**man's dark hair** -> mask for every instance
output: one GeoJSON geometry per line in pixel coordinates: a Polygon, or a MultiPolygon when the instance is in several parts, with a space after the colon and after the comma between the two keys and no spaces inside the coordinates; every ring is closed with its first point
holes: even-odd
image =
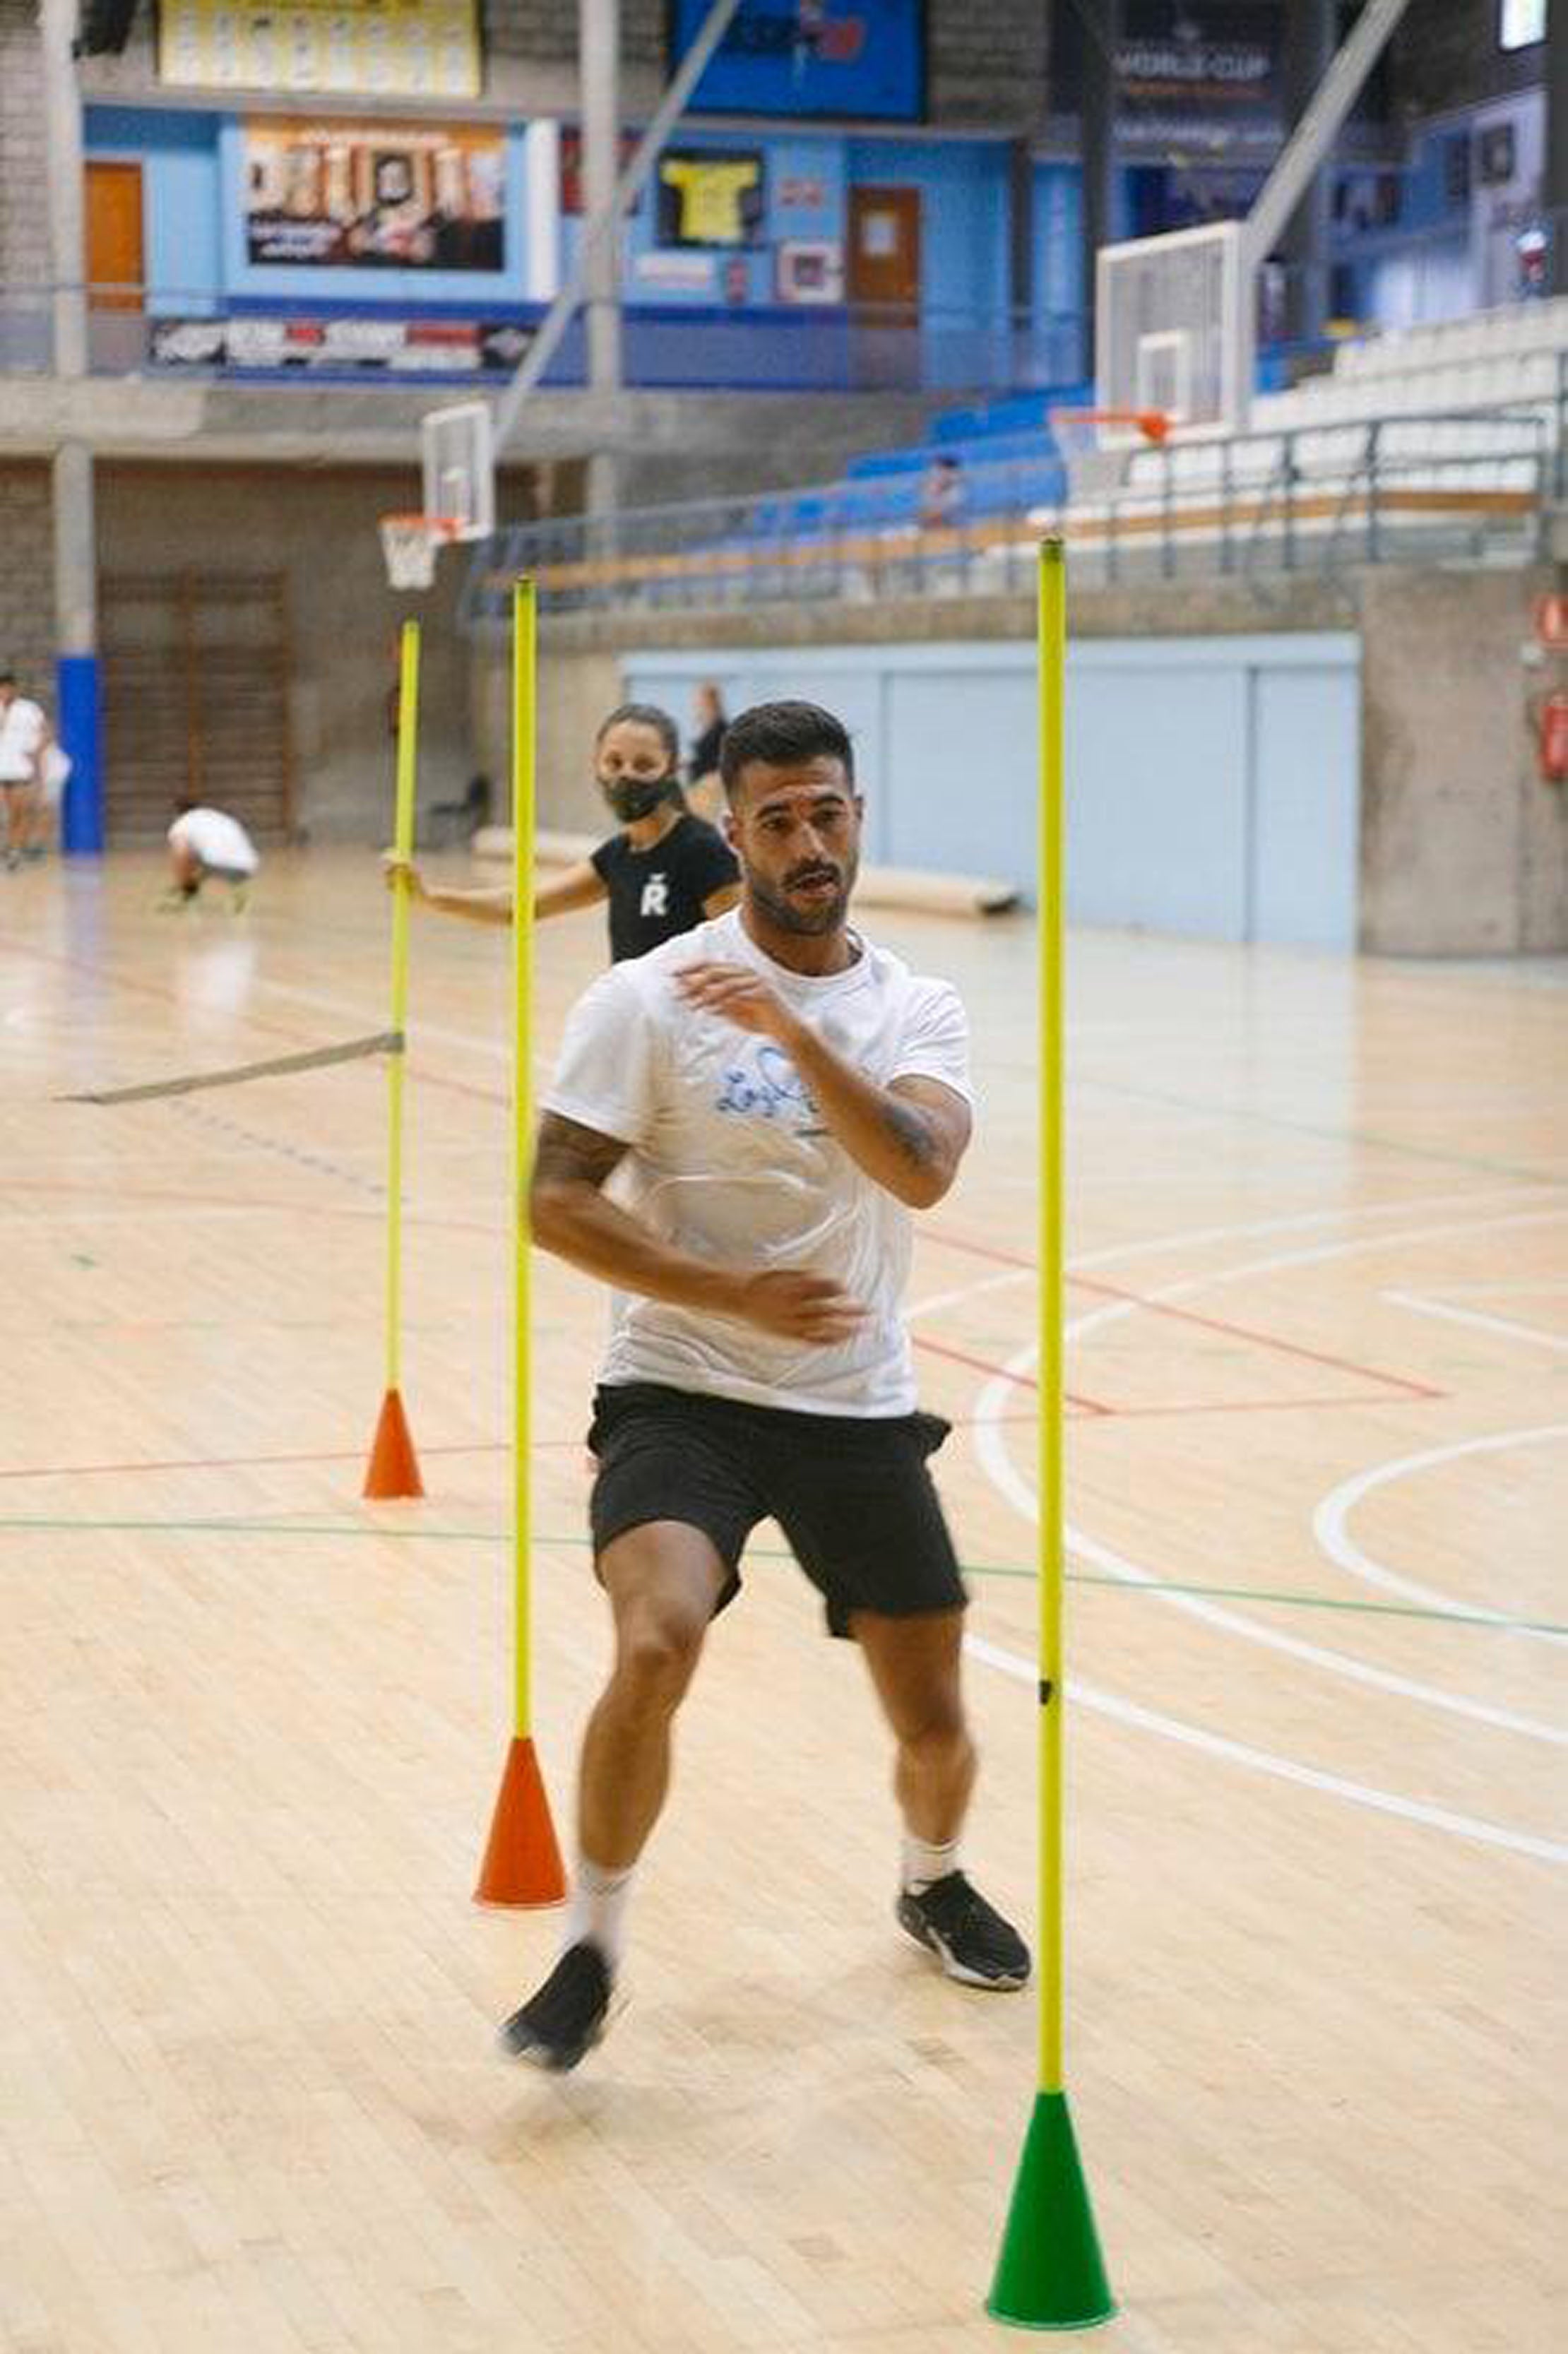
{"type": "Polygon", "coordinates": [[[596,731],[594,741],[596,748],[613,727],[621,723],[636,724],[651,729],[660,737],[672,766],[678,762],[680,752],[679,731],[673,717],[661,707],[647,704],[630,702],[618,706],[606,715],[596,731]]]}
{"type": "Polygon", "coordinates": [[[0,686],[16,686],[17,683],[16,673],[8,667],[0,666],[0,686]]]}
{"type": "Polygon", "coordinates": [[[798,767],[816,758],[834,758],[842,764],[847,782],[853,783],[853,753],[851,739],[841,721],[822,707],[807,702],[783,700],[752,705],[729,723],[720,755],[720,773],[726,795],[733,802],[736,786],[747,765],[755,762],[779,767],[798,767]]]}

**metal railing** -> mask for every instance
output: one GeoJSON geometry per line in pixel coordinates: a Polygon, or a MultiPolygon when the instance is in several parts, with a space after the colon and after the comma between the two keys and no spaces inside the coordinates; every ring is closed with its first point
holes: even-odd
{"type": "Polygon", "coordinates": [[[1555,404],[1374,419],[1147,448],[1130,456],[1121,482],[1069,503],[1061,459],[1044,436],[991,463],[965,463],[960,514],[922,521],[920,474],[855,479],[810,490],[698,502],[508,527],[474,549],[463,599],[464,619],[478,629],[503,620],[511,580],[522,571],[536,577],[545,610],[557,613],[717,612],[761,605],[1022,592],[1033,580],[1036,539],[1049,527],[1066,531],[1077,578],[1089,585],[1341,572],[1350,566],[1405,560],[1522,562],[1540,556],[1562,467],[1568,367],[1555,404]]]}

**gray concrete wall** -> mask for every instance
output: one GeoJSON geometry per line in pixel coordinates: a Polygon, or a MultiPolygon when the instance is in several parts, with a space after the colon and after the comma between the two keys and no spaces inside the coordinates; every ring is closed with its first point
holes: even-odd
{"type": "Polygon", "coordinates": [[[5,289],[46,284],[50,275],[42,106],[42,63],[36,0],[0,0],[0,313],[4,310],[5,289]]]}
{"type": "Polygon", "coordinates": [[[387,837],[391,811],[392,756],[387,714],[388,690],[395,682],[397,632],[405,617],[422,623],[420,805],[461,796],[474,768],[468,652],[453,620],[463,570],[460,556],[445,557],[436,588],[425,598],[393,597],[387,585],[376,525],[377,514],[417,504],[417,484],[409,472],[357,470],[259,473],[253,470],[104,465],[100,471],[98,509],[101,570],[169,578],[244,569],[285,572],[293,654],[291,715],[301,821],[313,839],[376,842],[387,837]]]}
{"type": "Polygon", "coordinates": [[[1391,42],[1391,67],[1396,110],[1402,117],[1429,115],[1489,100],[1542,83],[1545,50],[1539,45],[1505,52],[1499,43],[1499,0],[1414,0],[1391,42]]]}
{"type": "Polygon", "coordinates": [[[0,666],[10,667],[52,712],[54,680],[53,559],[50,483],[48,470],[41,466],[0,466],[0,666]]]}
{"type": "MultiPolygon", "coordinates": [[[[1047,10],[1044,0],[989,0],[981,11],[969,0],[927,0],[928,120],[938,126],[1009,130],[1032,127],[1041,115],[1045,91],[1047,10]]],[[[485,11],[487,65],[483,99],[476,109],[440,101],[428,110],[452,120],[474,113],[527,116],[577,111],[577,0],[487,0],[485,11]]],[[[667,80],[664,38],[664,0],[622,0],[622,105],[630,116],[651,113],[667,80]]],[[[210,93],[172,93],[157,84],[150,11],[141,11],[124,55],[84,61],[83,90],[90,97],[122,102],[214,102],[210,93]]],[[[7,12],[26,14],[26,0],[0,0],[7,12]]],[[[400,99],[394,111],[407,115],[422,110],[400,99]]],[[[348,111],[334,94],[334,111],[348,111]]],[[[241,94],[223,93],[226,105],[241,94]]]]}
{"type": "Polygon", "coordinates": [[[1391,572],[1368,574],[1363,586],[1361,947],[1382,953],[1489,954],[1568,949],[1568,799],[1563,789],[1538,779],[1526,704],[1541,688],[1541,674],[1521,664],[1520,649],[1531,642],[1532,602],[1557,577],[1548,572],[1391,572]]]}

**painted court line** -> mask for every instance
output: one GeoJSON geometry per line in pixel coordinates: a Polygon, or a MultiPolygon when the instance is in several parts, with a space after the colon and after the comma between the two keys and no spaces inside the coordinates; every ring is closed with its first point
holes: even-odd
{"type": "MultiPolygon", "coordinates": [[[[1363,1583],[1433,1606],[1471,1608],[1501,1623],[1502,1614],[1489,1613],[1483,1606],[1460,1603],[1424,1583],[1392,1571],[1358,1546],[1348,1532],[1349,1516],[1364,1498],[1380,1488],[1432,1467],[1470,1457],[1568,1439],[1568,1423],[1541,1426],[1473,1437],[1395,1458],[1349,1478],[1324,1498],[1313,1515],[1313,1533],[1321,1550],[1336,1564],[1363,1583]]],[[[1535,1632],[1537,1639],[1556,1642],[1564,1638],[1520,1625],[1519,1632],[1535,1632]]]]}
{"type": "Polygon", "coordinates": [[[1417,1314],[1530,1341],[1556,1352],[1568,1353],[1568,1336],[1509,1319],[1495,1317],[1480,1311],[1459,1308],[1446,1301],[1402,1291],[1392,1290],[1382,1293],[1383,1299],[1417,1314]]]}
{"type": "MultiPolygon", "coordinates": [[[[1558,1865],[1568,1865],[1568,1845],[1446,1809],[1314,1768],[1157,1712],[1074,1679],[1067,1680],[1067,1698],[1113,1720],[1280,1780],[1341,1798],[1366,1808],[1490,1847],[1558,1865]]],[[[1039,1673],[1036,1664],[976,1636],[963,1638],[966,1652],[996,1670],[1033,1688],[1039,1673]]]]}
{"type": "MultiPolygon", "coordinates": [[[[1552,1723],[1437,1688],[1261,1625],[1161,1577],[1069,1524],[1065,1532],[1068,1551],[1116,1577],[1161,1595],[1185,1614],[1224,1632],[1357,1683],[1502,1731],[1568,1748],[1568,1726],[1552,1723]]],[[[989,1409],[1002,1403],[1012,1377],[1010,1371],[989,1387],[977,1410],[977,1452],[992,1485],[1028,1523],[1038,1522],[1038,1498],[1014,1468],[1000,1434],[989,1421],[989,1409]]],[[[1033,1349],[1021,1354],[1020,1363],[1033,1359],[1033,1349]]]]}

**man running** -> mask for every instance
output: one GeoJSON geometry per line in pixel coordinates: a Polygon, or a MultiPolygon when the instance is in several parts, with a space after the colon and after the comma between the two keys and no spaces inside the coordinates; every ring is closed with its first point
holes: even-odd
{"type": "Polygon", "coordinates": [[[553,2070],[572,2068],[603,2032],[634,1871],[667,1792],[672,1722],[696,1667],[709,1620],[737,1594],[741,1552],[758,1521],[772,1515],[823,1599],[829,1630],[857,1640],[893,1734],[905,1839],[896,1917],[955,1979],[1011,1989],[1029,1977],[1028,1948],[963,1874],[959,1843],[977,1767],[959,1685],[964,1588],[927,1464],[948,1426],[918,1411],[901,1302],[911,1257],[910,1209],[933,1206],[951,1186],[971,1130],[966,1016],[949,984],[919,977],[848,927],[863,822],[849,737],[836,717],[808,703],[773,703],[747,711],[729,726],[720,767],[744,891],[740,907],[603,975],[574,1008],[539,1130],[530,1209],[536,1241],[615,1288],[618,1310],[589,1439],[599,1464],[590,1512],[598,1573],[614,1616],[615,1665],[588,1726],[579,1763],[578,1868],[566,1946],[548,1979],[501,2031],[506,2051],[553,2070]]]}

